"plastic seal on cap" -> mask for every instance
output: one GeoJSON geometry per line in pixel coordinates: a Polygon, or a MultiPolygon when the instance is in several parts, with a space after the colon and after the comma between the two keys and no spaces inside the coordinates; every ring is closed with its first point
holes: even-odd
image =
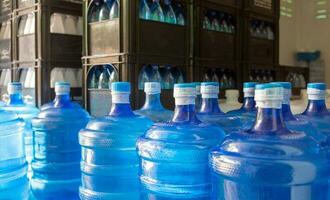
{"type": "Polygon", "coordinates": [[[243,89],[244,97],[254,97],[255,93],[255,86],[258,84],[255,82],[245,82],[243,85],[243,89]]]}
{"type": "Polygon", "coordinates": [[[7,87],[7,90],[9,94],[18,94],[22,92],[22,83],[18,82],[11,82],[13,83],[9,83],[7,87]]]}
{"type": "Polygon", "coordinates": [[[160,94],[161,92],[161,87],[159,82],[145,82],[144,89],[145,93],[150,94],[160,94]]]}
{"type": "Polygon", "coordinates": [[[129,82],[115,82],[111,84],[112,102],[112,103],[125,104],[131,103],[130,102],[129,100],[130,92],[131,87],[129,82]]]}
{"type": "Polygon", "coordinates": [[[311,100],[324,100],[326,96],[326,88],[327,88],[325,83],[310,83],[307,85],[307,89],[308,99],[311,100]]]}
{"type": "Polygon", "coordinates": [[[194,83],[183,83],[181,84],[175,84],[174,86],[174,90],[175,104],[178,105],[191,105],[195,104],[196,92],[196,84],[194,83]]]}
{"type": "Polygon", "coordinates": [[[201,83],[199,82],[195,82],[196,86],[196,93],[197,95],[201,95],[201,83]]]}
{"type": "Polygon", "coordinates": [[[201,84],[201,88],[202,98],[218,98],[219,90],[219,83],[217,82],[204,82],[201,84]]]}
{"type": "Polygon", "coordinates": [[[282,104],[290,104],[290,99],[292,95],[292,91],[291,93],[292,88],[292,84],[289,82],[273,82],[269,84],[278,84],[282,86],[283,88],[283,100],[282,104]]]}
{"type": "Polygon", "coordinates": [[[276,83],[272,84],[260,84],[256,85],[255,95],[255,99],[257,104],[257,107],[264,108],[275,108],[280,109],[282,104],[283,98],[283,87],[279,84],[274,84],[276,83]]]}
{"type": "Polygon", "coordinates": [[[58,95],[69,94],[70,92],[70,83],[66,82],[56,82],[55,85],[55,93],[58,95]]]}

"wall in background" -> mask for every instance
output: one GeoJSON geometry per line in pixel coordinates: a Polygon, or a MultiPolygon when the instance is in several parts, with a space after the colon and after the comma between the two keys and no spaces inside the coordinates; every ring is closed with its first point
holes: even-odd
{"type": "MultiPolygon", "coordinates": [[[[294,53],[299,50],[304,50],[309,51],[320,50],[322,55],[320,59],[323,59],[325,63],[325,77],[330,77],[330,65],[327,64],[330,63],[330,0],[326,0],[327,4],[325,7],[326,11],[327,18],[323,19],[316,19],[316,14],[317,8],[316,0],[293,0],[293,14],[292,19],[281,15],[280,22],[280,65],[295,65],[294,53]]],[[[326,82],[330,87],[330,78],[326,78],[326,82]]]]}

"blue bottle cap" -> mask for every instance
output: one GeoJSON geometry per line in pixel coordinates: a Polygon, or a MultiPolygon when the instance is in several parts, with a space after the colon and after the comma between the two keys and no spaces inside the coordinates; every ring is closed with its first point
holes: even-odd
{"type": "Polygon", "coordinates": [[[254,87],[258,84],[255,82],[244,82],[243,87],[244,88],[256,88],[254,87]]]}
{"type": "Polygon", "coordinates": [[[145,82],[144,90],[146,94],[160,94],[161,92],[161,87],[159,82],[145,82]]]}
{"type": "Polygon", "coordinates": [[[55,92],[57,95],[68,94],[70,93],[70,83],[66,82],[62,82],[62,81],[60,82],[56,82],[55,85],[55,92]]]}
{"type": "Polygon", "coordinates": [[[111,84],[111,89],[112,93],[130,93],[131,87],[129,82],[115,82],[111,84]]]}
{"type": "Polygon", "coordinates": [[[325,83],[308,83],[307,88],[310,89],[308,88],[312,89],[325,90],[326,90],[327,87],[325,83]]]}
{"type": "Polygon", "coordinates": [[[291,90],[292,88],[292,84],[289,82],[273,82],[269,84],[279,84],[285,89],[290,89],[291,90]]]}
{"type": "Polygon", "coordinates": [[[9,83],[7,87],[7,90],[9,94],[14,94],[21,93],[22,91],[22,83],[18,82],[11,82],[13,83],[9,83]]]}

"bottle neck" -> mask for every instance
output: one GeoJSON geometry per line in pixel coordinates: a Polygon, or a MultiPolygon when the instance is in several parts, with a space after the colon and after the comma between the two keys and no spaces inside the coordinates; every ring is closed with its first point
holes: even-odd
{"type": "Polygon", "coordinates": [[[9,95],[9,99],[7,105],[23,105],[24,103],[22,93],[19,93],[15,94],[11,94],[9,95]]]}
{"type": "Polygon", "coordinates": [[[304,113],[306,115],[318,115],[329,114],[329,111],[327,110],[326,103],[324,99],[320,100],[313,100],[309,99],[307,107],[304,113]]]}
{"type": "Polygon", "coordinates": [[[254,98],[255,97],[245,97],[243,101],[243,107],[241,107],[248,111],[254,111],[256,108],[256,104],[254,98]]]}
{"type": "Polygon", "coordinates": [[[71,106],[71,102],[70,95],[68,94],[58,94],[55,96],[54,103],[54,107],[69,107],[71,106]]]}
{"type": "Polygon", "coordinates": [[[252,129],[253,130],[259,132],[277,132],[283,129],[285,129],[285,126],[283,122],[282,111],[282,109],[280,108],[263,108],[259,107],[257,113],[257,117],[254,125],[252,129]]]}
{"type": "Polygon", "coordinates": [[[196,116],[195,105],[195,96],[178,96],[180,97],[175,97],[175,104],[176,104],[173,117],[172,120],[172,122],[179,123],[200,123],[196,116]]]}
{"type": "Polygon", "coordinates": [[[223,114],[223,113],[220,108],[219,106],[218,99],[216,98],[203,98],[202,100],[202,104],[201,108],[200,113],[213,114],[223,114]]]}
{"type": "Polygon", "coordinates": [[[146,98],[144,106],[143,105],[142,110],[162,110],[164,109],[161,103],[160,99],[160,95],[159,93],[157,94],[146,94],[146,98]]]}
{"type": "Polygon", "coordinates": [[[131,108],[129,100],[129,94],[127,93],[125,94],[113,94],[112,97],[112,105],[111,110],[109,114],[110,116],[119,117],[129,117],[134,116],[134,114],[131,108]]]}
{"type": "Polygon", "coordinates": [[[282,113],[284,121],[289,121],[296,120],[296,118],[293,114],[291,110],[290,104],[282,104],[282,113]]]}

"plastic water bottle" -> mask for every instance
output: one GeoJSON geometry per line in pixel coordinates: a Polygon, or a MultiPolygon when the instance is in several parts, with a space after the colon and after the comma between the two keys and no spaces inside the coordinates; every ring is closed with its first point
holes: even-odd
{"type": "Polygon", "coordinates": [[[318,199],[328,199],[327,191],[328,185],[327,181],[326,166],[324,155],[320,153],[320,147],[317,141],[303,132],[293,132],[288,130],[283,122],[282,113],[283,89],[281,85],[277,84],[262,84],[256,86],[255,98],[258,108],[256,122],[254,126],[250,129],[242,132],[231,133],[220,146],[211,151],[210,162],[213,172],[212,177],[213,195],[212,199],[277,200],[282,199],[291,200],[306,199],[311,200],[318,199]]]}
{"type": "Polygon", "coordinates": [[[254,123],[257,109],[256,108],[256,104],[254,99],[255,91],[255,87],[256,83],[254,82],[247,82],[243,84],[243,86],[244,98],[242,107],[240,109],[228,112],[228,115],[236,116],[240,118],[243,124],[243,128],[251,128],[254,123]]]}
{"type": "Polygon", "coordinates": [[[161,22],[165,22],[165,19],[163,11],[160,5],[159,0],[153,0],[153,2],[150,11],[151,9],[151,20],[161,22]]]}
{"type": "Polygon", "coordinates": [[[174,94],[176,107],[174,115],[171,121],[167,123],[157,123],[147,131],[145,135],[138,139],[137,146],[140,158],[142,193],[143,199],[163,200],[167,199],[194,200],[210,199],[211,187],[210,173],[208,165],[208,151],[222,140],[224,136],[224,132],[218,127],[202,123],[197,117],[195,111],[195,107],[196,87],[194,83],[189,84],[176,84],[174,88],[174,94]]]}
{"type": "Polygon", "coordinates": [[[149,6],[147,2],[147,0],[141,0],[140,2],[140,6],[139,13],[140,19],[149,20],[151,19],[151,12],[149,6]]]}
{"type": "Polygon", "coordinates": [[[172,112],[164,108],[161,103],[160,99],[160,95],[161,91],[160,84],[159,82],[146,82],[145,85],[144,90],[146,94],[146,100],[144,105],[140,110],[136,110],[135,113],[146,117],[155,122],[164,122],[169,121],[172,115],[172,112]]]}
{"type": "Polygon", "coordinates": [[[9,200],[27,200],[29,196],[29,185],[27,175],[27,164],[25,156],[24,145],[24,121],[15,114],[11,112],[0,110],[0,199],[9,200]]]}
{"type": "Polygon", "coordinates": [[[219,88],[219,83],[217,82],[204,82],[201,84],[202,104],[201,109],[199,113],[198,112],[198,116],[202,121],[211,123],[217,125],[222,128],[226,133],[227,134],[233,131],[240,129],[242,126],[241,120],[237,117],[227,115],[223,113],[219,106],[218,102],[219,88]]]}
{"type": "Polygon", "coordinates": [[[107,20],[109,19],[110,9],[109,4],[108,6],[107,0],[103,0],[103,4],[102,2],[99,12],[98,20],[101,21],[107,20]]]}
{"type": "Polygon", "coordinates": [[[84,130],[80,131],[79,140],[82,147],[82,159],[81,163],[82,179],[82,184],[80,188],[80,198],[83,200],[100,199],[133,200],[138,200],[140,196],[139,186],[140,187],[138,175],[139,163],[138,155],[136,151],[136,139],[140,136],[152,125],[152,122],[146,118],[138,115],[135,115],[131,109],[129,100],[130,90],[130,84],[125,82],[117,82],[112,84],[112,106],[110,114],[108,116],[90,121],[84,130]]]}
{"type": "Polygon", "coordinates": [[[72,103],[69,96],[70,90],[70,84],[65,82],[56,82],[55,89],[56,96],[54,101],[43,108],[37,118],[32,119],[34,154],[32,164],[33,175],[31,181],[31,187],[33,194],[38,200],[61,199],[79,199],[78,191],[80,183],[80,166],[81,152],[78,140],[78,134],[81,129],[86,126],[89,120],[89,116],[86,111],[72,103]]]}
{"type": "Polygon", "coordinates": [[[33,154],[32,130],[31,123],[32,118],[36,117],[38,115],[39,111],[38,109],[29,105],[26,105],[23,100],[22,91],[22,84],[19,82],[8,83],[8,88],[9,99],[7,103],[2,109],[8,111],[10,111],[16,114],[25,121],[24,136],[25,149],[26,157],[29,167],[28,166],[29,171],[28,176],[31,177],[32,170],[30,165],[32,160],[33,154]]]}
{"type": "Polygon", "coordinates": [[[177,24],[177,19],[175,13],[171,4],[171,0],[164,0],[164,10],[165,22],[168,23],[173,24],[177,24]]]}
{"type": "Polygon", "coordinates": [[[195,108],[197,113],[200,112],[202,104],[202,100],[201,89],[201,83],[199,82],[194,83],[196,84],[196,97],[195,108]]]}
{"type": "Polygon", "coordinates": [[[177,18],[176,20],[178,25],[185,26],[186,23],[184,11],[185,10],[183,5],[180,3],[176,3],[175,10],[176,18],[177,18]]]}
{"type": "Polygon", "coordinates": [[[112,3],[112,5],[110,11],[110,19],[114,19],[119,18],[119,9],[120,9],[119,5],[120,5],[118,0],[114,0],[112,3]]]}

